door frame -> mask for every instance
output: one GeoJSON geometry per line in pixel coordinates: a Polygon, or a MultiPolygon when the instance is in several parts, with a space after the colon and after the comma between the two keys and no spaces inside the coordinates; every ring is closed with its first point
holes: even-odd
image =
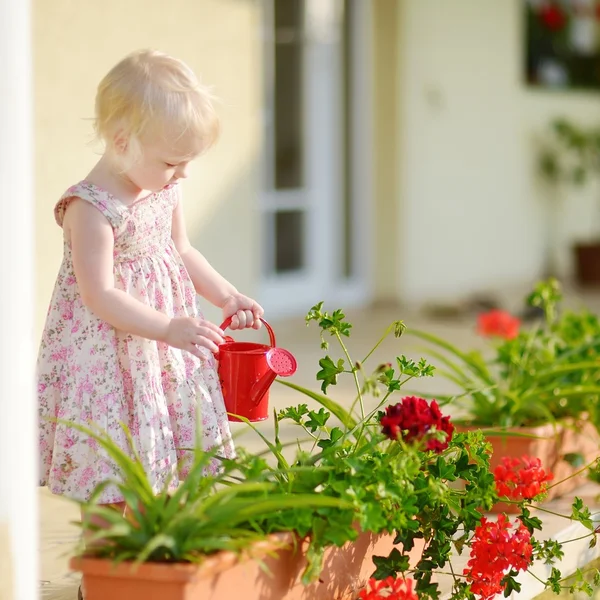
{"type": "MultiPolygon", "coordinates": [[[[347,132],[351,135],[349,161],[350,165],[346,183],[350,188],[353,211],[349,231],[352,241],[350,245],[353,275],[347,279],[341,274],[344,255],[344,233],[341,226],[336,227],[333,234],[329,230],[343,204],[344,155],[340,146],[344,123],[340,117],[337,139],[316,148],[318,152],[304,156],[308,179],[304,192],[309,194],[305,237],[307,270],[298,272],[273,275],[265,272],[266,258],[272,250],[264,218],[273,204],[273,194],[289,194],[290,199],[298,192],[270,191],[274,145],[265,135],[262,156],[263,182],[259,206],[261,226],[261,264],[258,296],[271,319],[304,315],[315,302],[325,300],[331,309],[365,305],[373,299],[373,282],[372,276],[374,211],[373,188],[374,125],[373,120],[373,96],[374,86],[372,62],[373,23],[373,3],[362,0],[347,0],[352,6],[353,15],[350,25],[350,62],[352,70],[348,87],[339,86],[329,109],[341,113],[346,90],[352,96],[347,132]],[[329,159],[336,176],[326,177],[315,186],[313,176],[319,176],[319,167],[329,159]],[[327,235],[330,243],[318,243],[327,235]]],[[[263,9],[264,109],[264,131],[271,131],[269,121],[274,113],[274,77],[273,0],[262,0],[263,9]]],[[[327,109],[316,116],[308,112],[318,99],[319,90],[310,88],[311,79],[305,75],[304,97],[305,113],[305,133],[308,138],[319,131],[319,117],[327,116],[327,109]]],[[[319,68],[311,59],[311,44],[305,48],[304,69],[319,68]]],[[[328,35],[326,30],[307,31],[309,35],[328,35]]],[[[324,0],[304,0],[317,5],[324,0]]],[[[341,0],[331,0],[332,4],[341,4],[341,0]]]]}

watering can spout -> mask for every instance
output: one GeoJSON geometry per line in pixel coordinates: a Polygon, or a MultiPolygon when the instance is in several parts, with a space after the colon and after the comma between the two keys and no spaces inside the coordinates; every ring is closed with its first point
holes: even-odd
{"type": "Polygon", "coordinates": [[[251,397],[251,401],[254,405],[258,404],[268,391],[271,385],[274,381],[276,377],[276,373],[272,370],[270,368],[268,372],[267,372],[255,382],[251,389],[250,395],[251,397]]]}
{"type": "Polygon", "coordinates": [[[251,389],[251,400],[256,404],[261,400],[268,391],[271,385],[277,376],[288,377],[292,375],[296,370],[296,362],[294,357],[286,350],[276,347],[271,347],[266,354],[266,359],[267,369],[255,382],[251,389]]]}

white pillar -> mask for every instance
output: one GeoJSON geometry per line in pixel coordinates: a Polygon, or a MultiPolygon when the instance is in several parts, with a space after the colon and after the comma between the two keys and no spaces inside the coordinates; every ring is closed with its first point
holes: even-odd
{"type": "Polygon", "coordinates": [[[4,572],[0,578],[0,599],[5,600],[35,600],[38,596],[38,580],[37,444],[36,405],[33,390],[34,356],[34,281],[33,258],[34,252],[32,118],[32,62],[30,0],[0,0],[0,293],[0,561],[4,572]]]}

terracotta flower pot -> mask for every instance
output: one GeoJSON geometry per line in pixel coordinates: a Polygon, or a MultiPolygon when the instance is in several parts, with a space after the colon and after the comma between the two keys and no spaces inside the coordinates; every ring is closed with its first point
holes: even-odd
{"type": "MultiPolygon", "coordinates": [[[[549,423],[541,426],[524,428],[510,428],[507,432],[529,435],[537,437],[519,437],[508,435],[486,433],[486,437],[493,447],[490,463],[492,470],[502,462],[502,456],[519,457],[526,455],[539,458],[544,469],[555,474],[546,501],[567,494],[586,482],[585,473],[558,483],[575,473],[580,467],[573,467],[564,458],[566,454],[577,453],[583,455],[586,464],[600,455],[600,439],[595,428],[587,421],[575,422],[571,421],[554,425],[549,423]]],[[[505,512],[512,514],[519,512],[514,505],[500,502],[491,509],[493,513],[505,512]]],[[[485,429],[485,427],[469,426],[457,426],[458,431],[485,429]]]]}
{"type": "MultiPolygon", "coordinates": [[[[393,536],[386,534],[377,536],[363,532],[357,540],[340,548],[334,547],[327,549],[320,580],[307,586],[302,585],[301,576],[306,565],[305,554],[307,542],[295,542],[293,534],[277,534],[254,546],[245,554],[238,556],[232,553],[222,552],[208,558],[200,565],[184,564],[145,563],[134,569],[127,563],[116,565],[106,560],[79,558],[72,559],[70,565],[73,570],[82,572],[87,600],[228,600],[239,598],[246,600],[354,600],[374,570],[373,555],[387,556],[393,547],[393,536]]],[[[415,545],[410,560],[416,563],[420,558],[423,546],[415,545]]]]}

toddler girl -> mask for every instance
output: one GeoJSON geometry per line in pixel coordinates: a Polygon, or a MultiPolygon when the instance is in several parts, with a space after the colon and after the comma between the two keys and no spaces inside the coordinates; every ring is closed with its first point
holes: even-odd
{"type": "MultiPolygon", "coordinates": [[[[156,493],[162,490],[168,479],[175,488],[190,466],[182,449],[194,447],[197,414],[200,410],[204,448],[218,447],[220,456],[231,457],[234,452],[213,356],[224,337],[220,328],[204,319],[196,307],[196,293],[222,309],[224,319],[232,316],[232,329],[260,326],[261,307],[218,274],[187,239],[179,181],[185,178],[190,162],[213,144],[218,134],[218,123],[210,95],[184,63],[161,53],[141,50],[118,63],[100,83],[96,100],[96,130],[105,145],[105,153],[84,180],[68,189],[55,207],[55,217],[64,234],[64,255],[49,310],[38,359],[38,389],[40,426],[41,485],[48,485],[51,492],[86,501],[98,484],[114,476],[112,465],[93,440],[71,427],[53,422],[51,418],[100,427],[122,448],[130,452],[121,422],[127,425],[144,468],[156,493]]],[[[114,486],[105,489],[98,501],[123,509],[123,498],[114,486]]]]}

